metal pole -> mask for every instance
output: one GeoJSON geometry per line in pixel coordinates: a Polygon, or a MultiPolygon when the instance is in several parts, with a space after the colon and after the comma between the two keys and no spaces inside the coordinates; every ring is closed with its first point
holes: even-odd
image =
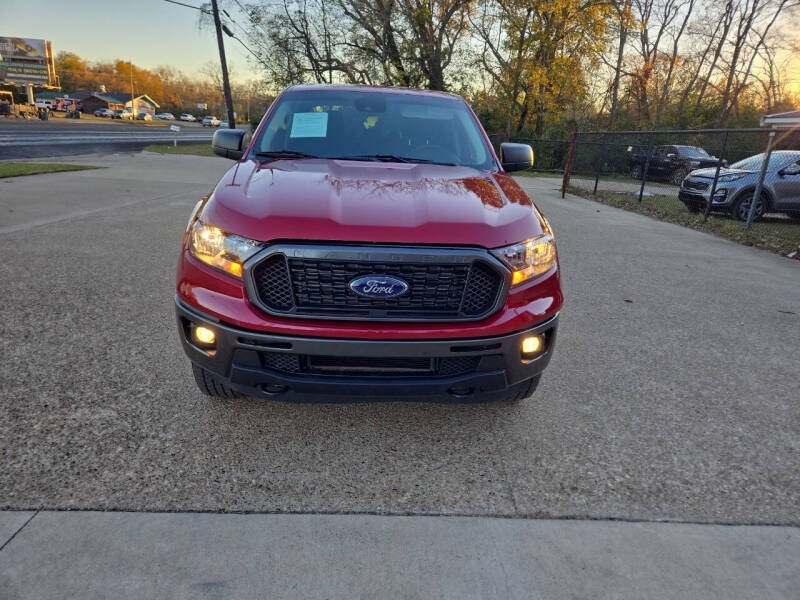
{"type": "Polygon", "coordinates": [[[641,205],[647,174],[649,170],[649,166],[655,147],[655,145],[651,143],[647,156],[642,175],[641,183],[638,198],[639,205],[640,203],[641,205]]]}
{"type": "Polygon", "coordinates": [[[131,98],[131,111],[134,121],[136,118],[136,112],[134,104],[134,97],[133,74],[133,64],[131,59],[130,64],[130,76],[131,98]]]}
{"type": "Polygon", "coordinates": [[[232,97],[228,74],[222,33],[222,29],[217,0],[212,0],[212,8],[218,44],[223,82],[223,89],[226,103],[228,118],[229,128],[235,128],[235,121],[232,97]]]}
{"type": "Polygon", "coordinates": [[[755,190],[753,196],[750,207],[746,224],[747,231],[751,228],[755,213],[756,203],[760,197],[769,160],[772,152],[772,148],[776,132],[772,129],[769,133],[764,159],[762,163],[759,179],[755,190]]]}
{"type": "Polygon", "coordinates": [[[600,153],[596,154],[595,167],[596,171],[593,191],[593,195],[596,195],[598,186],[601,168],[601,156],[605,149],[606,145],[606,140],[607,136],[604,135],[601,142],[600,153]]]}
{"type": "Polygon", "coordinates": [[[708,219],[717,185],[720,171],[723,159],[723,155],[726,150],[728,139],[728,132],[726,131],[724,135],[722,147],[720,151],[714,177],[711,188],[709,199],[706,206],[703,220],[705,221],[708,219]]]}
{"type": "Polygon", "coordinates": [[[564,199],[566,188],[569,182],[573,159],[578,133],[576,130],[571,134],[562,182],[561,195],[564,199]]]}

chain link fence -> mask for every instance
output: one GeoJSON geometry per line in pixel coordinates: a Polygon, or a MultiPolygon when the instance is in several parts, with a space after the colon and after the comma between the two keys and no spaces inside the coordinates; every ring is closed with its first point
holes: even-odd
{"type": "MultiPolygon", "coordinates": [[[[529,143],[535,151],[535,170],[541,175],[562,173],[562,189],[611,205],[720,235],[742,243],[763,247],[797,258],[800,247],[800,130],[796,129],[733,129],[575,132],[569,140],[513,138],[509,141],[529,143]]],[[[497,133],[491,140],[497,145],[506,139],[497,133]]]]}

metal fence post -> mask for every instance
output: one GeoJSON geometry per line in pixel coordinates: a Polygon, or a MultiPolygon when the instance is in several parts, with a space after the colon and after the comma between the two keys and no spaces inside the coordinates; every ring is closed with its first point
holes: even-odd
{"type": "Polygon", "coordinates": [[[606,140],[607,134],[604,134],[602,138],[601,143],[600,150],[595,159],[595,168],[596,172],[593,191],[593,195],[596,195],[600,176],[601,172],[601,156],[606,144],[606,140]]]}
{"type": "Polygon", "coordinates": [[[641,204],[646,180],[649,169],[650,162],[655,149],[655,145],[651,143],[648,152],[643,171],[642,176],[640,188],[638,198],[638,203],[641,204]]]}
{"type": "Polygon", "coordinates": [[[561,197],[565,197],[566,188],[569,182],[570,176],[578,133],[577,131],[573,131],[570,138],[569,146],[566,161],[562,182],[561,197]]]}
{"type": "Polygon", "coordinates": [[[772,129],[769,133],[764,159],[761,167],[759,179],[755,190],[753,196],[750,207],[746,224],[746,231],[751,228],[755,213],[757,202],[760,197],[768,164],[772,151],[773,144],[776,132],[772,129]]]}
{"type": "Polygon", "coordinates": [[[720,151],[714,177],[711,188],[709,199],[706,206],[703,220],[706,221],[709,217],[712,204],[718,181],[720,171],[722,164],[724,151],[726,151],[728,139],[728,131],[726,131],[724,135],[722,147],[720,151]]]}

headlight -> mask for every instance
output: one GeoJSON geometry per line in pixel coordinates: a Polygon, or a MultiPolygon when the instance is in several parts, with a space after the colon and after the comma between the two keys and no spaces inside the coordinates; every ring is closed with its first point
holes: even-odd
{"type": "Polygon", "coordinates": [[[720,175],[718,179],[718,183],[721,182],[730,182],[738,180],[746,176],[746,173],[735,173],[729,174],[720,175]]]}
{"type": "Polygon", "coordinates": [[[191,227],[189,251],[198,259],[207,264],[237,277],[241,277],[243,263],[260,249],[259,242],[224,232],[218,228],[202,222],[198,218],[191,227]]]}
{"type": "Polygon", "coordinates": [[[557,262],[557,257],[555,241],[551,232],[547,232],[541,235],[513,245],[490,251],[512,270],[512,285],[517,285],[525,281],[538,277],[553,268],[557,262]]]}

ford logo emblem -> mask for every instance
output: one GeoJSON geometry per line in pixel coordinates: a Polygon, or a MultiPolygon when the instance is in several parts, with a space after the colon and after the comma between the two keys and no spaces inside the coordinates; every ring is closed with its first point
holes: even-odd
{"type": "Polygon", "coordinates": [[[384,299],[395,298],[405,293],[409,288],[408,283],[398,278],[385,275],[366,275],[350,281],[349,286],[352,291],[359,295],[367,298],[384,299]]]}

